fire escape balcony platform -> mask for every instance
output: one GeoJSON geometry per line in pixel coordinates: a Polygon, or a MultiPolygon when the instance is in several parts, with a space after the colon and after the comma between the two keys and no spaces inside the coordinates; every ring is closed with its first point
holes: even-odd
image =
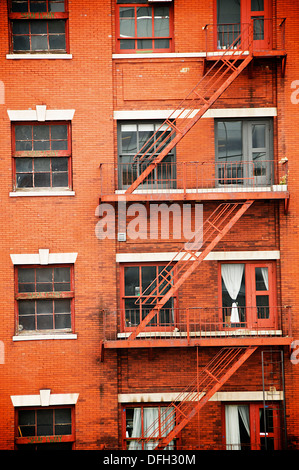
{"type": "Polygon", "coordinates": [[[293,340],[293,337],[284,337],[272,334],[271,336],[267,336],[264,331],[264,335],[250,336],[250,333],[237,336],[231,336],[227,335],[223,336],[210,336],[206,332],[206,336],[200,335],[199,337],[183,338],[184,337],[176,338],[175,336],[162,339],[158,339],[147,337],[142,337],[135,340],[131,340],[121,339],[113,341],[104,341],[102,346],[106,349],[140,348],[194,347],[198,346],[203,347],[243,346],[290,346],[293,340]]]}
{"type": "Polygon", "coordinates": [[[276,186],[269,187],[243,188],[225,188],[189,189],[185,190],[181,189],[166,189],[136,190],[131,194],[126,194],[124,190],[118,190],[111,194],[100,196],[100,202],[143,201],[147,201],[151,202],[158,201],[240,201],[245,199],[256,200],[283,200],[287,201],[290,197],[289,192],[284,186],[276,186]]]}

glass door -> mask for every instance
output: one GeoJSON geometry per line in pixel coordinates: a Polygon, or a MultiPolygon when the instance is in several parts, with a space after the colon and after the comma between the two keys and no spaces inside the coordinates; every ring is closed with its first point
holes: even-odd
{"type": "Polygon", "coordinates": [[[270,133],[269,122],[255,121],[257,122],[250,122],[248,126],[248,159],[249,165],[248,172],[250,173],[250,177],[255,187],[269,185],[271,182],[270,146],[270,133]]]}
{"type": "Polygon", "coordinates": [[[272,21],[270,7],[270,0],[243,0],[242,17],[242,22],[249,24],[251,21],[253,24],[253,30],[254,50],[260,50],[271,49],[272,45],[272,38],[271,29],[272,21]]]}

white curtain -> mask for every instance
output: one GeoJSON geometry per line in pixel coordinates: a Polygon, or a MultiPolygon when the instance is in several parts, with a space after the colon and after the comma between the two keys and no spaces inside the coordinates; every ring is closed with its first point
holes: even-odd
{"type": "Polygon", "coordinates": [[[250,437],[249,416],[249,407],[244,405],[245,406],[231,405],[227,405],[225,408],[225,414],[226,436],[226,446],[227,450],[241,450],[240,428],[239,423],[239,416],[241,417],[242,421],[247,432],[250,437]]]}
{"type": "Polygon", "coordinates": [[[236,302],[237,297],[240,290],[244,268],[244,264],[221,264],[221,270],[222,278],[224,282],[226,288],[230,296],[233,301],[231,311],[231,323],[239,323],[240,321],[239,317],[238,308],[236,302]]]}
{"type": "MultiPolygon", "coordinates": [[[[133,421],[133,425],[132,438],[136,438],[141,437],[141,408],[134,408],[133,421]]],[[[135,441],[131,441],[129,445],[129,450],[141,450],[142,446],[140,442],[135,441]]]]}
{"type": "Polygon", "coordinates": [[[266,267],[262,267],[261,269],[262,275],[266,288],[266,290],[269,290],[269,286],[268,273],[268,268],[266,267]]]}
{"type": "MultiPolygon", "coordinates": [[[[158,443],[154,438],[159,436],[159,407],[143,407],[143,427],[144,437],[153,437],[149,442],[145,442],[144,447],[145,450],[150,450],[155,448],[158,443]]],[[[168,434],[173,428],[175,424],[175,416],[173,407],[161,407],[160,411],[161,423],[161,435],[164,436],[168,434]]],[[[141,408],[134,408],[132,438],[137,438],[142,436],[141,429],[141,408]]],[[[141,450],[142,446],[141,442],[131,441],[129,445],[129,450],[141,450]]],[[[173,441],[165,448],[169,449],[173,449],[173,441]]]]}

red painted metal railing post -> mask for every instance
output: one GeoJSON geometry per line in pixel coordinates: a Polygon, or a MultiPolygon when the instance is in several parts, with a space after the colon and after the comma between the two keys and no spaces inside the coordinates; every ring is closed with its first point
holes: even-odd
{"type": "Polygon", "coordinates": [[[187,341],[189,345],[190,342],[190,311],[188,307],[186,311],[187,319],[187,341]]]}

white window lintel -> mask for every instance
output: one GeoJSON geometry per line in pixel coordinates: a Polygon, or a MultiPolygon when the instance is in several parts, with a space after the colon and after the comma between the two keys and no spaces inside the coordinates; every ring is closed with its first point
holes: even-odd
{"type": "Polygon", "coordinates": [[[39,265],[60,264],[72,264],[76,261],[78,253],[50,253],[49,249],[40,249],[39,253],[29,254],[11,254],[10,256],[13,264],[16,265],[35,265],[35,264],[39,265]]]}
{"type": "Polygon", "coordinates": [[[40,395],[16,395],[10,397],[12,401],[14,407],[34,406],[35,407],[41,406],[42,407],[48,406],[71,405],[76,405],[79,395],[79,393],[53,394],[52,394],[50,389],[44,389],[40,391],[40,395]]]}
{"type": "Polygon", "coordinates": [[[7,110],[10,121],[36,121],[40,122],[51,121],[68,121],[72,120],[74,115],[75,111],[74,109],[53,110],[47,109],[46,105],[36,105],[36,109],[20,110],[7,110]]]}

